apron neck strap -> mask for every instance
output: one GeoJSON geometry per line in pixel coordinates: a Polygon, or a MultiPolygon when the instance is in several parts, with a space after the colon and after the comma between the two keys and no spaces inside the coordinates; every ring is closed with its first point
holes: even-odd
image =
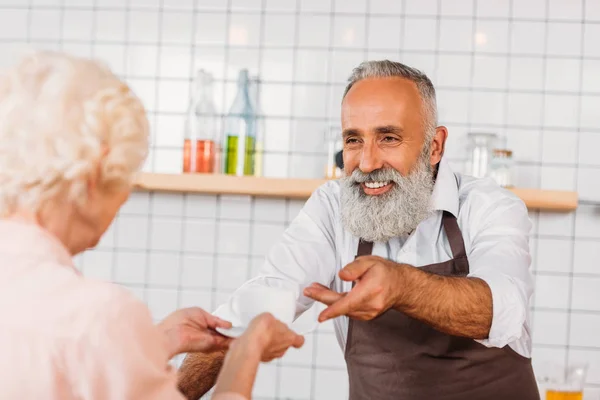
{"type": "Polygon", "coordinates": [[[453,258],[461,258],[466,257],[466,252],[463,238],[460,229],[458,225],[457,219],[450,213],[444,210],[442,220],[443,226],[451,248],[453,258]]]}
{"type": "Polygon", "coordinates": [[[373,246],[373,242],[364,241],[360,238],[356,257],[358,257],[372,254],[373,246]]]}

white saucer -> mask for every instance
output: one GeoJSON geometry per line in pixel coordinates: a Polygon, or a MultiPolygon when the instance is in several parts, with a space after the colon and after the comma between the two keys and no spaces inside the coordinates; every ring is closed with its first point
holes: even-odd
{"type": "MultiPolygon", "coordinates": [[[[243,334],[248,327],[246,326],[233,326],[231,329],[217,328],[215,330],[225,336],[232,338],[237,338],[243,334]]],[[[316,323],[309,329],[305,330],[302,332],[295,332],[300,335],[305,335],[312,332],[318,327],[318,323],[316,323]]],[[[293,323],[289,326],[291,330],[296,331],[294,328],[294,324],[293,323]]]]}

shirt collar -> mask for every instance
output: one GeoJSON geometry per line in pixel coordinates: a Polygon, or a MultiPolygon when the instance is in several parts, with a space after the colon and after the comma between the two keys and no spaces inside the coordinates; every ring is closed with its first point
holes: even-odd
{"type": "Polygon", "coordinates": [[[19,256],[23,255],[37,257],[46,261],[54,261],[62,265],[74,267],[72,256],[60,240],[51,233],[40,226],[30,222],[15,220],[0,219],[0,254],[12,255],[19,256]]]}
{"type": "Polygon", "coordinates": [[[458,196],[458,184],[456,176],[443,157],[439,163],[438,171],[431,198],[431,209],[434,211],[439,210],[448,211],[456,217],[458,214],[459,203],[458,196]]]}

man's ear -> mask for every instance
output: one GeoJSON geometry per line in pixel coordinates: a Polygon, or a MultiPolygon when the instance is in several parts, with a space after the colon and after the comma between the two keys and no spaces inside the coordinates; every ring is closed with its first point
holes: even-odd
{"type": "Polygon", "coordinates": [[[436,165],[440,162],[445,150],[445,144],[448,134],[448,129],[444,126],[440,126],[436,128],[436,132],[432,141],[431,147],[430,162],[431,166],[436,165]]]}

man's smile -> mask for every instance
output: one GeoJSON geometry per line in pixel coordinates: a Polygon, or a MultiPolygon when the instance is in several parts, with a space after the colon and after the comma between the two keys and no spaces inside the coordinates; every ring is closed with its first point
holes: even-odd
{"type": "Polygon", "coordinates": [[[390,181],[371,181],[367,182],[360,183],[365,194],[370,195],[380,195],[389,191],[393,187],[394,182],[390,181]]]}

